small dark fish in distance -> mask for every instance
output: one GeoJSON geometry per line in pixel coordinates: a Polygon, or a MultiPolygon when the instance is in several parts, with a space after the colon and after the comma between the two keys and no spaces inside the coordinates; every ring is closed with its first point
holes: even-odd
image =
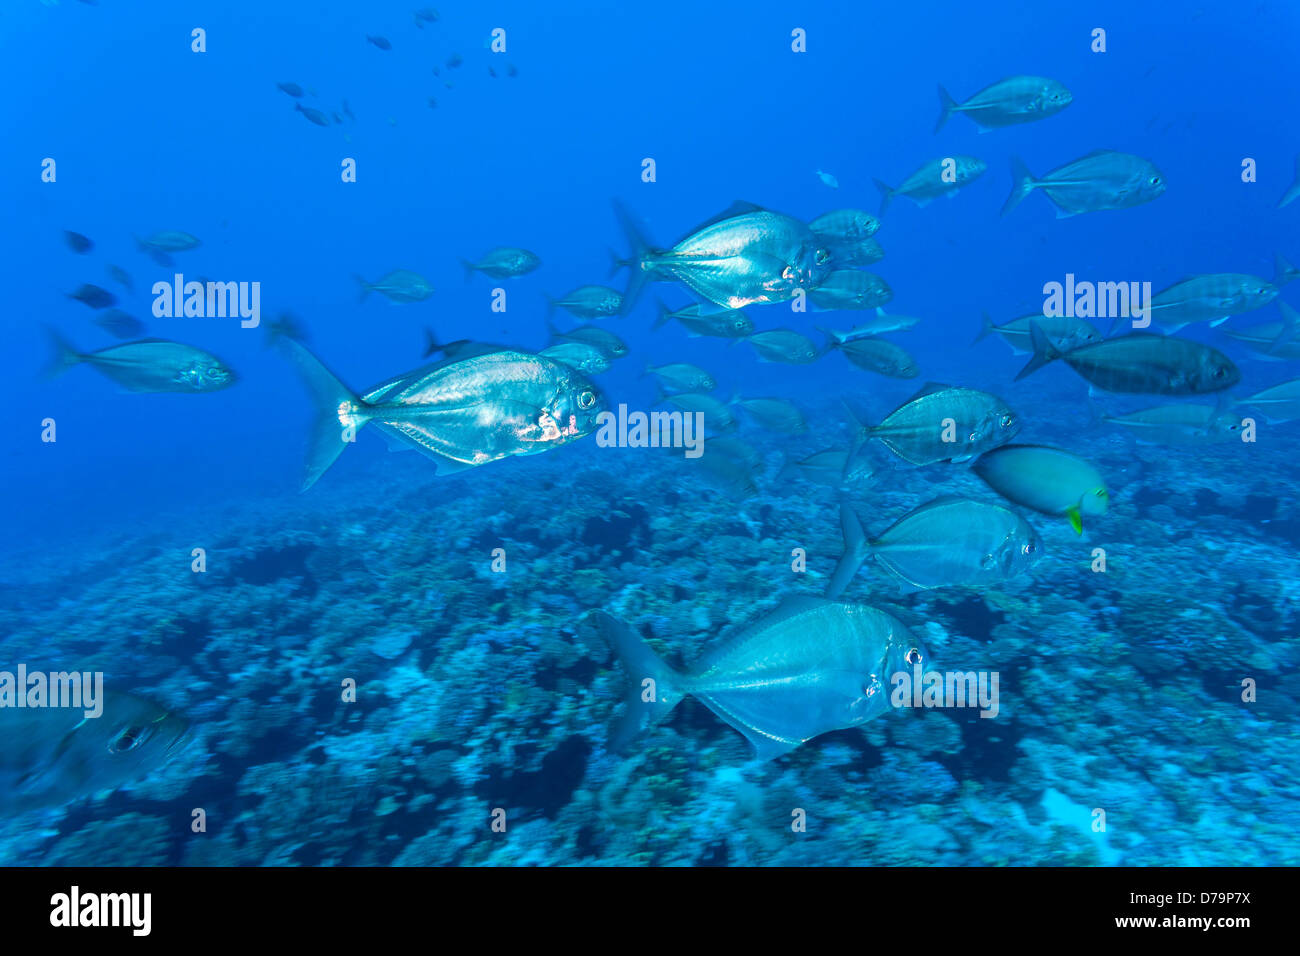
{"type": "Polygon", "coordinates": [[[116,305],[117,299],[113,294],[93,284],[83,284],[73,293],[68,294],[68,297],[79,301],[93,309],[102,309],[116,305]]]}
{"type": "Polygon", "coordinates": [[[127,339],[141,337],[146,333],[146,327],[141,322],[122,310],[114,308],[109,310],[93,321],[97,325],[118,339],[127,339]]]}
{"type": "Polygon", "coordinates": [[[323,112],[311,107],[305,107],[300,103],[295,103],[295,110],[303,114],[306,119],[316,125],[324,127],[330,125],[330,120],[323,112]]]}
{"type": "Polygon", "coordinates": [[[276,83],[277,88],[294,98],[298,98],[302,97],[304,92],[301,86],[296,83],[288,82],[276,83]]]}
{"type": "Polygon", "coordinates": [[[84,254],[89,252],[93,248],[94,244],[92,240],[82,234],[68,230],[64,230],[64,236],[68,246],[75,252],[79,254],[84,254]]]}
{"type": "Polygon", "coordinates": [[[391,42],[385,37],[377,35],[367,35],[366,39],[375,46],[380,49],[389,52],[392,48],[391,42]]]}

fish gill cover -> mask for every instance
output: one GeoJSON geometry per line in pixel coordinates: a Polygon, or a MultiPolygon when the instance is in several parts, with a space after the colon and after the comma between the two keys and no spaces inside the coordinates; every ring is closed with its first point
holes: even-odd
{"type": "Polygon", "coordinates": [[[1297,735],[1300,575],[1298,234],[1295,42],[1300,12],[1279,0],[1173,8],[1105,0],[1082,12],[1049,4],[656,4],[463,4],[34,0],[6,5],[0,60],[12,91],[3,159],[6,283],[5,539],[0,556],[0,862],[7,864],[910,864],[1294,864],[1300,861],[1297,735]]]}

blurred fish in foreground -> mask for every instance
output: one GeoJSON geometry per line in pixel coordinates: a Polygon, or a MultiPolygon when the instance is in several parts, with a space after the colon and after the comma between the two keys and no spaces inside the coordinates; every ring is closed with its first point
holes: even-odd
{"type": "Polygon", "coordinates": [[[91,251],[94,245],[93,241],[87,237],[79,233],[65,229],[64,233],[65,241],[71,250],[79,254],[85,254],[91,251]]]}
{"type": "Polygon", "coordinates": [[[676,671],[663,661],[628,625],[599,610],[586,616],[620,659],[626,675],[625,709],[611,733],[610,748],[620,752],[643,730],[661,720],[686,696],[693,696],[749,740],[758,760],[771,760],[826,732],[860,725],[890,710],[891,675],[910,671],[927,656],[915,636],[897,618],[868,606],[833,603],[807,597],[791,598],[732,637],[718,643],[688,672],[676,671]],[[648,701],[644,690],[649,680],[653,682],[648,701]]]}
{"type": "Polygon", "coordinates": [[[118,788],[148,776],[183,751],[191,739],[187,720],[152,702],[139,697],[105,690],[102,695],[102,714],[87,719],[80,708],[52,707],[30,708],[0,707],[0,737],[5,741],[0,750],[0,809],[11,813],[40,808],[51,808],[118,788]]]}

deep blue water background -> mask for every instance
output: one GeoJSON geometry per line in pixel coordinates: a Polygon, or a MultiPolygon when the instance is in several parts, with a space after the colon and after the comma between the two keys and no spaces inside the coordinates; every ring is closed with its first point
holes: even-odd
{"type": "MultiPolygon", "coordinates": [[[[1011,373],[1018,363],[996,342],[965,348],[985,308],[999,321],[1040,307],[1042,285],[1066,274],[1167,284],[1195,271],[1244,271],[1270,277],[1273,251],[1294,243],[1294,221],[1273,208],[1292,175],[1294,105],[1300,98],[1300,75],[1285,69],[1300,13],[1289,4],[1037,4],[660,4],[626,9],[598,3],[442,5],[440,22],[416,30],[409,3],[62,3],[8,3],[0,16],[0,63],[9,85],[3,153],[8,346],[0,360],[10,388],[3,488],[17,540],[200,501],[294,489],[308,412],[300,383],[254,331],[226,319],[149,320],[152,334],[188,341],[224,356],[244,376],[239,388],[211,396],[129,396],[83,367],[48,385],[34,379],[49,355],[40,325],[53,323],[85,350],[112,344],[68,293],[85,280],[121,293],[104,272],[109,261],[129,270],[138,290],[122,307],[148,321],[148,285],[171,274],[136,251],[131,236],[178,228],[203,238],[201,249],[175,257],[182,272],[225,280],[261,280],[265,319],[286,308],[301,316],[320,355],[358,388],[417,364],[425,324],[445,338],[482,336],[543,345],[543,295],[606,278],[609,245],[623,248],[609,200],[621,196],[665,244],[739,197],[807,218],[840,206],[877,207],[872,176],[897,184],[923,161],[956,152],[983,157],[990,171],[956,198],[920,210],[903,199],[892,208],[879,237],[888,254],[875,268],[897,292],[889,309],[928,320],[908,339],[927,379],[957,380],[986,365],[1011,373]],[[1040,173],[1099,147],[1147,155],[1167,174],[1169,192],[1152,205],[1058,222],[1040,196],[999,220],[1013,152],[1040,173]],[[1049,121],[982,134],[960,115],[934,136],[938,82],[962,99],[1002,74],[1050,74],[1072,88],[1076,102],[1049,121]],[[499,244],[520,244],[541,254],[544,268],[509,285],[509,313],[491,314],[487,278],[465,285],[457,261],[499,244]],[[395,307],[377,296],[359,306],[352,272],[375,278],[396,267],[428,275],[438,292],[426,303],[395,307]],[[273,85],[286,79],[319,92],[303,101],[333,112],[347,98],[357,124],[316,128],[273,85]],[[62,245],[62,228],[93,237],[94,254],[79,257],[62,245]],[[508,29],[508,54],[494,57],[484,46],[494,25],[508,29]],[[41,418],[58,420],[57,446],[38,442],[41,418]],[[1240,183],[1240,160],[1257,159],[1261,183],[1240,183]],[[207,29],[208,53],[190,53],[189,29],[207,29]],[[792,27],[808,30],[809,53],[789,51],[792,27]],[[340,183],[342,157],[357,158],[359,182],[340,183]],[[1090,29],[1107,28],[1108,52],[1090,53],[1090,29]],[[58,183],[40,182],[40,160],[57,159],[58,183]],[[657,160],[658,182],[640,182],[640,160],[657,160]],[[518,77],[486,75],[505,60],[517,64],[518,77]],[[812,176],[819,167],[840,178],[835,192],[812,176]],[[367,44],[366,33],[387,35],[391,53],[367,44]],[[431,75],[455,51],[465,64],[431,75]]],[[[881,382],[834,358],[807,369],[728,360],[722,388],[792,395],[835,387],[907,397],[910,383],[881,382]]],[[[648,386],[632,381],[641,361],[689,360],[714,368],[727,356],[723,344],[649,333],[649,296],[633,319],[614,324],[636,352],[605,381],[612,395],[648,402],[648,386]]],[[[774,306],[752,312],[759,327],[810,327],[815,319],[774,306]]],[[[373,468],[378,441],[366,435],[338,469],[373,468]]]]}
{"type": "MultiPolygon", "coordinates": [[[[1041,429],[1021,439],[1072,444],[1061,422],[1084,422],[1084,384],[1060,365],[1013,384],[1023,361],[994,336],[972,347],[982,310],[999,322],[1042,308],[1042,284],[1065,278],[1150,281],[1156,290],[1197,272],[1245,272],[1271,278],[1275,251],[1300,260],[1299,205],[1275,209],[1294,172],[1300,7],[1287,3],[987,3],[439,4],[440,21],[417,30],[409,2],[115,2],[21,0],[0,8],[0,73],[9,92],[0,120],[0,254],[7,291],[3,468],[4,554],[76,563],[92,539],[162,527],[150,546],[188,551],[194,540],[170,541],[165,528],[211,513],[266,515],[270,530],[293,529],[293,508],[332,511],[341,521],[377,502],[356,497],[423,487],[414,523],[481,544],[514,516],[613,500],[618,489],[565,486],[570,470],[605,462],[591,440],[548,456],[496,463],[443,485],[420,456],[391,454],[367,430],[304,500],[297,494],[311,406],[293,367],[265,344],[265,328],[282,309],[297,316],[321,359],[358,390],[421,364],[425,327],[442,339],[477,338],[538,348],[547,343],[544,295],[608,281],[609,248],[625,249],[610,203],[622,199],[664,245],[741,198],[806,220],[836,207],[878,208],[874,177],[896,185],[925,161],[960,153],[985,159],[990,170],[948,202],[894,201],[877,236],[887,256],[873,267],[896,292],[886,311],[923,317],[917,328],[894,339],[915,354],[922,374],[912,382],[870,376],[832,354],[807,367],[758,363],[750,347],[687,337],[678,325],[651,331],[655,294],[680,307],[691,297],[673,285],[654,286],[629,318],[603,320],[633,351],[598,380],[612,402],[648,409],[654,393],[642,365],[692,361],[719,379],[718,395],[779,395],[835,414],[813,420],[811,451],[845,434],[835,398],[852,395],[874,416],[887,412],[928,380],[992,388],[1041,429]],[[108,288],[152,333],[213,350],[241,374],[237,387],[207,395],[131,395],[85,366],[44,382],[48,324],[86,351],[114,343],[67,294],[86,281],[108,288]],[[1040,174],[1099,148],[1136,153],[1157,163],[1170,185],[1156,202],[1059,221],[1040,195],[1000,219],[1013,154],[1040,174]],[[1003,75],[1051,75],[1073,90],[1074,104],[1047,121],[983,133],[960,115],[934,135],[940,82],[960,101],[1003,75]],[[153,319],[149,286],[177,272],[224,281],[261,281],[263,329],[243,330],[236,319],[153,319]],[[359,302],[353,272],[373,280],[398,267],[425,274],[437,290],[425,303],[359,302]],[[535,250],[544,266],[519,280],[464,279],[459,262],[502,244],[535,250]],[[204,241],[165,270],[137,250],[133,236],[183,229],[204,241]],[[296,113],[279,80],[314,90],[301,102],[331,113],[346,99],[357,120],[320,129],[296,113]],[[443,487],[458,496],[472,488],[484,527],[447,527],[443,487]],[[93,238],[94,252],[77,256],[63,243],[65,228],[93,238]],[[132,274],[133,296],[107,277],[110,262],[132,274]],[[487,51],[492,28],[508,30],[507,54],[487,51]],[[508,312],[490,312],[491,289],[508,289],[508,312]],[[1241,183],[1242,158],[1258,161],[1259,183],[1241,183]],[[207,53],[190,52],[190,29],[207,30],[207,53]],[[344,157],[357,159],[359,182],[339,181],[344,157]],[[808,53],[790,52],[792,28],[807,30],[808,53]],[[58,421],[58,443],[39,441],[44,417],[58,421]],[[1090,52],[1092,28],[1107,29],[1107,53],[1090,52]],[[40,181],[42,158],[57,160],[58,183],[40,181]],[[656,159],[657,183],[640,181],[642,158],[656,159]],[[818,182],[816,168],[838,176],[838,191],[818,182]],[[367,33],[389,38],[389,53],[366,42],[367,33]]],[[[1260,363],[1205,326],[1186,331],[1242,360],[1243,395],[1295,375],[1294,365],[1260,363]]],[[[850,327],[863,316],[795,314],[781,304],[748,309],[758,328],[850,327]]],[[[1217,476],[1248,472],[1221,452],[1188,447],[1167,455],[1173,488],[1214,460],[1217,476]]],[[[400,548],[373,513],[357,521],[376,551],[400,548]]],[[[839,538],[830,497],[816,529],[829,554],[839,538]]],[[[1255,450],[1277,465],[1291,453],[1273,434],[1255,450]]],[[[1198,542],[1196,524],[1168,528],[1170,548],[1198,542]]],[[[763,576],[741,566],[709,571],[724,591],[728,580],[763,576]]],[[[652,517],[680,520],[669,499],[641,501],[652,517]]],[[[1148,539],[1143,559],[1166,571],[1172,558],[1148,539]]],[[[1236,327],[1277,320],[1276,305],[1232,323],[1236,327]]],[[[1221,785],[1239,764],[1234,751],[1217,766],[1221,785]]],[[[1122,543],[1126,529],[1116,516],[1103,532],[1122,543]]],[[[337,599],[363,606],[370,595],[347,589],[337,599]]],[[[1114,409],[1159,403],[1110,398],[1114,409]]],[[[1160,760],[1198,755],[1195,742],[1160,760]]],[[[150,601],[148,585],[121,600],[150,601]]],[[[1084,675],[1106,683],[1106,662],[1084,675]]],[[[1266,566],[1268,550],[1240,550],[1266,566]]],[[[248,763],[285,757],[257,750],[248,763]]],[[[715,739],[736,736],[714,720],[715,739]]],[[[1218,533],[1234,533],[1225,509],[1218,533]]]]}

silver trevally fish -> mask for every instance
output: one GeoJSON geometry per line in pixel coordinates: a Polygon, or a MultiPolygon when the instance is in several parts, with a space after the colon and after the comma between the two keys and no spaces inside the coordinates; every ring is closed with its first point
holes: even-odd
{"type": "Polygon", "coordinates": [[[788,329],[777,329],[755,333],[746,339],[758,352],[760,362],[776,362],[790,364],[806,364],[815,361],[821,354],[815,343],[799,333],[788,329]]]}
{"type": "Polygon", "coordinates": [[[152,702],[133,695],[104,690],[101,696],[102,711],[98,717],[85,717],[83,708],[53,707],[0,707],[0,737],[5,741],[0,750],[0,809],[13,814],[39,808],[53,808],[143,779],[183,751],[190,741],[189,721],[152,702]]]}
{"type": "MultiPolygon", "coordinates": [[[[1208,320],[1212,326],[1219,326],[1231,316],[1263,307],[1273,301],[1280,292],[1272,283],[1252,275],[1227,273],[1200,275],[1183,280],[1154,295],[1148,307],[1151,322],[1173,334],[1189,324],[1208,320]]],[[[1117,317],[1111,331],[1126,319],[1117,317]]]]}
{"type": "Polygon", "coordinates": [[[842,344],[864,338],[873,337],[892,332],[905,331],[914,327],[920,320],[919,318],[887,313],[882,308],[876,307],[876,317],[857,325],[848,331],[842,332],[818,326],[818,330],[836,342],[842,344]]]}
{"type": "Polygon", "coordinates": [[[364,302],[371,292],[378,292],[393,302],[404,303],[423,301],[433,294],[434,288],[426,278],[409,270],[394,270],[373,283],[358,275],[352,276],[361,287],[360,300],[364,302]]]}
{"type": "Polygon", "coordinates": [[[817,308],[825,311],[848,310],[866,310],[878,308],[892,300],[893,292],[885,280],[871,272],[855,270],[837,270],[829,273],[821,285],[808,291],[808,297],[817,308]]]}
{"type": "Polygon", "coordinates": [[[570,341],[549,346],[541,350],[538,354],[562,363],[580,372],[590,375],[608,371],[610,364],[609,359],[601,349],[587,343],[570,341]]]}
{"type": "Polygon", "coordinates": [[[785,399],[761,397],[748,399],[736,398],[730,403],[740,407],[765,429],[790,434],[798,434],[806,431],[807,425],[803,415],[793,403],[785,399]]]}
{"type": "Polygon", "coordinates": [[[1102,341],[1102,334],[1090,323],[1084,319],[1066,316],[1045,316],[1040,313],[1031,314],[1013,319],[999,326],[994,324],[986,311],[982,316],[982,329],[973,342],[979,342],[991,333],[996,333],[1010,345],[1015,354],[1028,354],[1032,352],[1031,323],[1038,324],[1054,347],[1063,352],[1091,343],[1102,341]]]}
{"type": "Polygon", "coordinates": [[[1072,93],[1058,81],[1043,77],[1019,75],[1002,79],[981,90],[962,103],[956,102],[941,84],[938,89],[942,113],[933,131],[938,132],[954,112],[962,112],[981,127],[981,131],[1039,120],[1055,114],[1069,106],[1072,101],[1072,93]]]}
{"type": "Polygon", "coordinates": [[[809,229],[817,236],[829,242],[855,243],[873,237],[881,225],[879,218],[865,211],[856,209],[839,209],[821,215],[809,222],[809,229]]]}
{"type": "Polygon", "coordinates": [[[897,579],[904,592],[956,585],[995,585],[1028,569],[1043,553],[1037,533],[1020,515],[1005,506],[959,497],[942,497],[911,510],[875,540],[867,540],[857,515],[847,502],[841,503],[841,526],[846,547],[827,586],[826,596],[833,599],[843,593],[863,563],[870,557],[897,579]]]}
{"type": "Polygon", "coordinates": [[[953,196],[956,190],[975,180],[987,170],[987,164],[979,159],[967,156],[952,156],[929,161],[912,174],[896,189],[878,179],[874,181],[882,196],[879,214],[882,218],[895,196],[905,196],[921,207],[941,196],[953,196]]]}
{"type": "Polygon", "coordinates": [[[357,396],[300,343],[286,337],[282,343],[298,366],[320,409],[313,431],[303,490],[312,487],[364,425],[372,423],[396,444],[414,448],[436,462],[438,475],[452,473],[515,455],[537,454],[565,445],[594,431],[598,414],[607,409],[605,400],[598,388],[569,366],[542,356],[508,349],[466,354],[402,374],[357,396]]]}
{"type": "Polygon", "coordinates": [[[1295,172],[1293,181],[1281,198],[1278,204],[1278,208],[1284,207],[1300,196],[1300,154],[1297,154],[1295,162],[1295,172]]]}
{"type": "Polygon", "coordinates": [[[829,349],[838,351],[853,364],[861,369],[890,377],[904,379],[917,377],[919,370],[915,359],[903,348],[885,339],[868,336],[841,342],[831,337],[829,349]]]}
{"type": "Polygon", "coordinates": [[[858,450],[833,448],[821,451],[802,459],[790,462],[782,469],[783,473],[794,473],[810,482],[846,489],[869,481],[876,475],[876,471],[869,459],[858,450]]]}
{"type": "Polygon", "coordinates": [[[851,267],[862,267],[871,265],[882,260],[885,256],[885,252],[879,241],[872,236],[864,239],[852,241],[838,240],[828,240],[828,246],[831,256],[830,266],[832,270],[851,267]]]}
{"type": "Polygon", "coordinates": [[[580,342],[599,348],[608,358],[620,358],[628,354],[628,346],[616,335],[603,328],[587,325],[565,332],[558,329],[548,321],[548,328],[552,341],[569,341],[580,342]]]}
{"type": "Polygon", "coordinates": [[[1118,393],[1184,395],[1212,393],[1234,387],[1240,380],[1240,372],[1228,357],[1214,348],[1191,340],[1146,333],[1133,333],[1064,351],[1059,350],[1049,340],[1035,321],[1030,327],[1034,353],[1029,362],[1015,378],[1020,380],[1050,362],[1061,359],[1088,382],[1103,390],[1118,393]]]}
{"type": "Polygon", "coordinates": [[[944,461],[961,462],[977,456],[990,449],[1011,441],[1020,430],[1020,421],[1013,411],[997,396],[977,390],[934,383],[929,383],[892,412],[878,426],[863,425],[861,438],[878,438],[897,456],[916,466],[944,461]]]}
{"type": "Polygon", "coordinates": [[[1282,321],[1266,323],[1242,329],[1224,329],[1224,334],[1244,343],[1256,353],[1256,357],[1268,361],[1287,361],[1300,360],[1300,314],[1287,303],[1279,299],[1276,303],[1283,316],[1282,321]]]}
{"type": "Polygon", "coordinates": [[[671,319],[675,319],[686,328],[688,335],[692,337],[705,336],[737,339],[742,338],[754,332],[753,321],[740,309],[729,309],[717,311],[699,304],[695,304],[673,311],[661,302],[657,318],[652,327],[656,329],[662,327],[671,319]]]}
{"type": "Polygon", "coordinates": [[[621,311],[623,298],[621,292],[601,285],[584,285],[558,298],[547,296],[549,317],[558,306],[580,319],[596,319],[616,315],[621,311]]]}
{"type": "Polygon", "coordinates": [[[1103,421],[1124,427],[1141,440],[1156,444],[1183,445],[1213,444],[1240,438],[1242,425],[1241,416],[1230,411],[1223,405],[1187,404],[1183,403],[1154,407],[1119,416],[1103,416],[1103,421]]]}
{"type": "Polygon", "coordinates": [[[995,491],[1012,502],[1044,514],[1067,517],[1077,535],[1082,533],[1082,515],[1105,515],[1109,502],[1109,494],[1101,475],[1091,463],[1064,450],[1040,445],[1009,444],[983,453],[970,468],[995,491]]]}
{"type": "Polygon", "coordinates": [[[144,239],[136,238],[137,245],[140,250],[147,252],[153,250],[167,253],[191,250],[201,245],[201,240],[194,236],[183,231],[163,230],[155,233],[144,239]]]}
{"type": "Polygon", "coordinates": [[[540,257],[529,250],[511,247],[498,247],[491,250],[477,263],[472,263],[465,259],[461,260],[467,280],[471,279],[475,271],[481,272],[493,278],[508,278],[517,277],[533,271],[541,265],[540,257]]]}
{"type": "Polygon", "coordinates": [[[793,297],[798,289],[815,287],[825,278],[831,253],[807,225],[794,218],[739,201],[718,216],[701,225],[669,249],[654,249],[642,236],[628,212],[619,203],[614,206],[632,249],[631,258],[616,264],[628,266],[632,274],[624,298],[624,312],[631,310],[644,283],[651,279],[680,281],[708,302],[734,310],[754,303],[785,301],[793,297]]]}
{"type": "Polygon", "coordinates": [[[908,672],[928,656],[916,638],[900,621],[885,612],[863,605],[841,604],[806,597],[792,598],[709,651],[687,673],[672,669],[626,624],[601,611],[588,616],[622,662],[626,678],[625,709],[611,735],[611,748],[620,752],[641,731],[666,716],[681,699],[692,695],[749,740],[759,760],[775,759],[822,733],[857,726],[890,710],[890,687],[893,674],[908,672]]]}
{"type": "Polygon", "coordinates": [[[1136,155],[1106,150],[1098,150],[1053,170],[1041,178],[1035,178],[1022,161],[1013,156],[1011,163],[1013,184],[1011,192],[1001,211],[1004,216],[1035,190],[1041,190],[1057,207],[1057,218],[1065,218],[1083,213],[1104,210],[1129,208],[1156,199],[1166,190],[1166,182],[1160,170],[1150,161],[1136,155]]]}
{"type": "Polygon", "coordinates": [[[238,377],[220,358],[198,348],[161,339],[145,339],[113,346],[90,353],[81,353],[53,330],[48,329],[57,355],[46,375],[51,377],[77,364],[87,364],[130,391],[148,393],[171,392],[187,393],[216,391],[234,384],[238,377]]]}
{"type": "Polygon", "coordinates": [[[1262,390],[1236,403],[1263,410],[1267,419],[1274,422],[1292,421],[1300,418],[1300,379],[1293,379],[1262,390]]]}
{"type": "Polygon", "coordinates": [[[716,388],[716,381],[707,371],[688,363],[671,363],[663,366],[646,366],[643,374],[653,374],[662,386],[678,392],[707,392],[716,388]]]}
{"type": "Polygon", "coordinates": [[[726,404],[707,395],[695,393],[681,393],[665,394],[660,392],[654,404],[667,403],[687,413],[702,413],[707,427],[719,431],[728,431],[735,427],[735,419],[726,404]]]}

